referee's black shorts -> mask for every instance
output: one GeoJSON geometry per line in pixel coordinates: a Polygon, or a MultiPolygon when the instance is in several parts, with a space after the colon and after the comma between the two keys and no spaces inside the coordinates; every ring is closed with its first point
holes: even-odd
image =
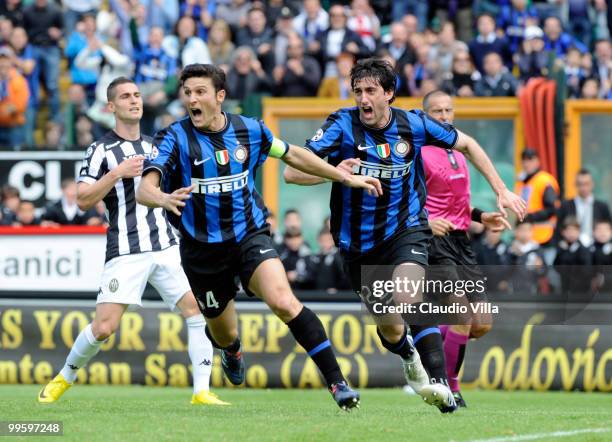
{"type": "Polygon", "coordinates": [[[239,279],[245,292],[250,296],[255,295],[248,290],[249,281],[256,269],[262,261],[280,257],[273,245],[271,237],[267,231],[258,231],[244,238],[240,243],[234,244],[221,243],[217,244],[207,244],[183,238],[180,243],[182,265],[202,313],[208,318],[214,318],[220,315],[225,309],[230,301],[235,298],[239,288],[238,283],[239,279]]]}
{"type": "MultiPolygon", "coordinates": [[[[457,281],[461,280],[466,281],[474,281],[483,280],[484,276],[477,263],[476,258],[471,245],[471,241],[467,232],[458,230],[450,232],[447,236],[433,236],[430,242],[428,251],[430,271],[427,277],[445,280],[457,281]]],[[[478,292],[474,291],[466,294],[467,299],[473,303],[475,302],[486,301],[486,292],[478,292]]]]}

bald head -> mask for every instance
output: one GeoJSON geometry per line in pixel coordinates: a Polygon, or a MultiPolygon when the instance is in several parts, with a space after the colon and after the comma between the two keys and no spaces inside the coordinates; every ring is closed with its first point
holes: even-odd
{"type": "Polygon", "coordinates": [[[432,98],[433,99],[434,99],[438,97],[442,97],[442,96],[451,98],[450,97],[450,95],[444,91],[439,89],[430,92],[423,97],[423,100],[422,105],[425,112],[428,112],[431,105],[432,98]]]}
{"type": "Polygon", "coordinates": [[[454,120],[454,110],[452,97],[447,93],[441,90],[437,89],[425,95],[423,99],[423,109],[428,115],[437,121],[449,124],[453,124],[454,120]]]}

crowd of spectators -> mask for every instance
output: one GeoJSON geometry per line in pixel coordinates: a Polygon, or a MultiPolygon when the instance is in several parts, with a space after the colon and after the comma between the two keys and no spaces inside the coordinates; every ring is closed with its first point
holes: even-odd
{"type": "Polygon", "coordinates": [[[107,224],[104,204],[101,202],[93,208],[83,212],[77,205],[77,182],[73,179],[66,179],[61,182],[62,197],[57,201],[50,203],[42,208],[36,208],[33,202],[21,199],[19,189],[9,185],[3,186],[0,190],[0,226],[12,226],[16,227],[31,226],[55,227],[66,225],[78,225],[101,226],[107,224]]]}
{"type": "Polygon", "coordinates": [[[181,67],[191,63],[213,63],[223,67],[228,76],[228,103],[238,103],[260,94],[296,97],[318,96],[347,98],[352,95],[347,75],[356,59],[372,56],[387,58],[396,68],[399,96],[421,96],[438,87],[460,96],[514,96],[530,78],[546,75],[553,67],[565,72],[568,97],[612,99],[612,48],[610,42],[610,9],[607,0],[343,0],[4,0],[0,5],[0,146],[13,149],[39,144],[48,148],[82,148],[114,124],[105,106],[105,86],[118,75],[133,76],[141,88],[145,104],[143,131],[149,134],[184,114],[177,82],[181,67]]]}

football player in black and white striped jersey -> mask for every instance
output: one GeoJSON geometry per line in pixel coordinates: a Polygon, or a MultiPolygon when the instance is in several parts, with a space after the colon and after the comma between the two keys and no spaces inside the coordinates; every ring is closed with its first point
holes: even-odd
{"type": "MultiPolygon", "coordinates": [[[[209,385],[213,354],[212,346],[204,331],[204,320],[181,265],[177,239],[168,222],[163,208],[151,209],[136,203],[135,191],[141,178],[144,159],[155,159],[156,151],[149,138],[139,133],[143,109],[143,101],[137,85],[129,78],[121,77],[112,81],[107,90],[109,109],[115,114],[116,128],[88,147],[79,178],[77,203],[83,211],[103,200],[107,208],[109,223],[105,264],[97,300],[95,320],[80,332],[60,373],[41,390],[38,399],[41,403],[56,402],[76,379],[78,370],[97,354],[102,343],[115,332],[128,305],[141,305],[141,298],[147,282],[151,283],[172,310],[179,310],[186,319],[188,335],[188,351],[193,367],[194,389],[191,404],[228,405],[209,391],[209,385]]],[[[186,192],[177,191],[168,198],[174,198],[173,207],[189,196],[186,192]]]]}

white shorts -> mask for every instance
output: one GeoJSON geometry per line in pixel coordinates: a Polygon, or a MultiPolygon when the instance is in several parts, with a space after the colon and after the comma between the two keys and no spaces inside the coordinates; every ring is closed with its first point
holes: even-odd
{"type": "Polygon", "coordinates": [[[189,283],[181,265],[181,260],[178,244],[163,250],[120,256],[112,259],[105,264],[101,280],[101,284],[96,303],[136,304],[141,306],[142,296],[148,281],[156,289],[166,304],[175,312],[176,305],[187,292],[191,290],[189,283]]]}

